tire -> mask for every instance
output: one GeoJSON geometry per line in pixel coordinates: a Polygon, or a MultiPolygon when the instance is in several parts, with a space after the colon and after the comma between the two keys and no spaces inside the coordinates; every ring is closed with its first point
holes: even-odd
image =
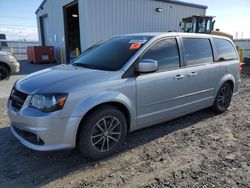
{"type": "Polygon", "coordinates": [[[8,79],[10,76],[10,71],[6,66],[0,65],[0,80],[8,79]]]}
{"type": "Polygon", "coordinates": [[[79,136],[79,140],[78,147],[82,154],[87,158],[94,160],[101,159],[109,156],[116,152],[120,148],[126,137],[127,131],[127,122],[125,117],[123,113],[118,109],[110,105],[103,105],[89,114],[87,118],[82,122],[80,131],[79,136]],[[106,122],[106,128],[104,127],[106,122]]]}
{"type": "Polygon", "coordinates": [[[222,113],[226,111],[230,105],[231,100],[233,92],[230,84],[228,83],[224,83],[219,90],[217,94],[216,98],[212,107],[213,110],[218,113],[222,113]]]}

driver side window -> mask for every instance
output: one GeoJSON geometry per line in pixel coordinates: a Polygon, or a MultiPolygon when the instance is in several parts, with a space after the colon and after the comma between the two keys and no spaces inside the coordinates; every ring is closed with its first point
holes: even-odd
{"type": "Polygon", "coordinates": [[[164,70],[175,69],[180,67],[180,61],[177,43],[176,40],[177,39],[164,39],[152,45],[148,50],[142,57],[141,59],[151,59],[157,61],[158,61],[159,71],[164,70]]]}

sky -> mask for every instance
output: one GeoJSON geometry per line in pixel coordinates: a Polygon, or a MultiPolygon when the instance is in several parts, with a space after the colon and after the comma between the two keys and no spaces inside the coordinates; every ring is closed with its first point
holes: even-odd
{"type": "MultiPolygon", "coordinates": [[[[41,4],[42,0],[0,0],[0,33],[4,33],[7,35],[7,39],[12,40],[24,39],[29,40],[38,40],[37,29],[37,25],[35,12],[38,7],[41,4]]],[[[206,13],[206,15],[212,16],[216,16],[215,29],[219,28],[221,31],[229,33],[235,37],[240,38],[250,38],[250,0],[184,0],[182,1],[200,4],[208,6],[206,13]]]]}
{"type": "Polygon", "coordinates": [[[206,15],[211,16],[216,16],[215,19],[216,20],[214,29],[220,29],[220,31],[229,33],[235,37],[237,32],[238,33],[237,38],[250,38],[250,0],[184,0],[185,2],[189,2],[208,6],[208,9],[206,11],[206,15]]]}
{"type": "Polygon", "coordinates": [[[22,39],[31,40],[38,40],[37,28],[37,24],[35,12],[39,6],[41,4],[42,0],[0,0],[0,33],[5,33],[7,38],[7,39],[12,40],[22,39]]]}

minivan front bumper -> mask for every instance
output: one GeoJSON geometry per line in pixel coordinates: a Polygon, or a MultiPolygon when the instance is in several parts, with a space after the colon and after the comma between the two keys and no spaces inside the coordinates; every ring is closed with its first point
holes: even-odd
{"type": "Polygon", "coordinates": [[[33,108],[25,107],[19,110],[14,109],[8,101],[8,112],[10,120],[10,125],[11,131],[16,138],[23,144],[28,147],[32,149],[42,151],[46,151],[66,149],[70,149],[75,147],[76,143],[76,135],[78,127],[79,121],[79,117],[61,118],[60,115],[60,111],[49,113],[43,113],[33,108]]]}

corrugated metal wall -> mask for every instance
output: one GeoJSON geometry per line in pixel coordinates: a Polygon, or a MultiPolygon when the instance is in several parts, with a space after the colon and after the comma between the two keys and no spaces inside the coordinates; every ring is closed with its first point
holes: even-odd
{"type": "Polygon", "coordinates": [[[250,59],[250,39],[235,39],[234,41],[235,45],[240,47],[240,48],[244,49],[244,57],[249,57],[250,59]]]}
{"type": "Polygon", "coordinates": [[[49,36],[47,36],[49,40],[49,45],[50,45],[54,46],[56,58],[58,61],[60,58],[60,49],[63,48],[65,49],[65,45],[64,26],[63,7],[64,6],[74,1],[75,0],[47,0],[45,4],[43,5],[43,9],[38,11],[37,16],[37,20],[39,37],[39,41],[40,45],[42,44],[41,35],[40,24],[39,17],[47,15],[48,16],[49,28],[48,27],[49,32],[49,36]]]}
{"type": "Polygon", "coordinates": [[[196,8],[189,6],[179,5],[170,3],[151,0],[81,0],[79,3],[79,10],[81,25],[80,23],[81,39],[81,48],[85,49],[94,43],[101,40],[118,34],[140,32],[164,32],[176,30],[176,31],[180,31],[179,23],[181,19],[188,16],[197,15],[205,15],[205,9],[196,8]],[[162,8],[162,12],[156,12],[155,8],[162,8]]]}
{"type": "MultiPolygon", "coordinates": [[[[200,8],[152,0],[79,0],[79,17],[80,25],[81,47],[82,51],[93,44],[103,39],[111,37],[115,35],[126,33],[145,32],[155,32],[180,31],[179,23],[183,17],[195,15],[205,15],[205,8],[200,8]],[[162,8],[162,12],[156,12],[155,8],[162,8]]],[[[65,48],[64,28],[63,11],[63,7],[74,0],[47,0],[43,6],[43,9],[37,12],[37,18],[40,44],[41,42],[41,37],[39,17],[47,14],[49,23],[49,43],[55,47],[57,60],[60,58],[60,48],[65,48]]]]}

